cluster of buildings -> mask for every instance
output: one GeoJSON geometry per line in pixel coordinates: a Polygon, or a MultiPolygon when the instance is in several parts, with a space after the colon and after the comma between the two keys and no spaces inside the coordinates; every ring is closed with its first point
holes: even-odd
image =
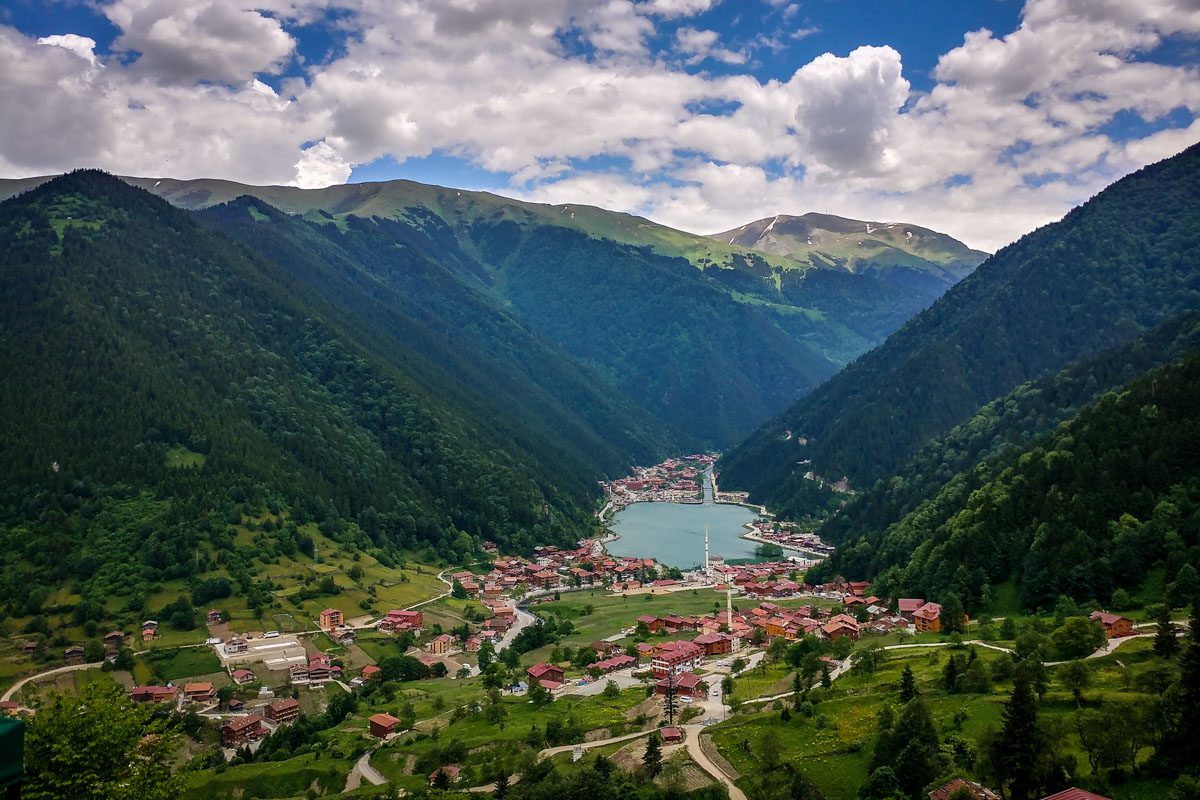
{"type": "Polygon", "coordinates": [[[635,502],[652,501],[693,503],[700,502],[703,496],[701,481],[705,471],[715,463],[717,456],[713,454],[694,454],[686,457],[669,459],[653,466],[636,468],[632,475],[602,484],[611,508],[615,511],[635,502]]]}
{"type": "Polygon", "coordinates": [[[757,520],[747,525],[751,529],[747,537],[753,540],[775,544],[785,549],[826,556],[835,549],[821,540],[814,532],[802,528],[795,522],[768,520],[757,520]]]}

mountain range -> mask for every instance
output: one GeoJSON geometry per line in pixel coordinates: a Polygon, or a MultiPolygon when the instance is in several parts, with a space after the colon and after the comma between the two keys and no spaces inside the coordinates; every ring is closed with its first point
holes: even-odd
{"type": "MultiPolygon", "coordinates": [[[[157,194],[184,209],[204,209],[248,196],[330,231],[379,229],[376,245],[418,249],[443,266],[453,278],[489,297],[602,377],[612,387],[700,446],[728,447],[869,348],[932,301],[985,256],[947,237],[906,224],[897,227],[916,234],[915,241],[873,249],[869,269],[840,257],[841,244],[796,255],[748,247],[673,230],[643,218],[587,206],[533,204],[494,195],[399,181],[332,186],[322,190],[251,186],[225,181],[127,178],[126,182],[157,194]]],[[[44,178],[0,182],[0,198],[39,184],[44,178]]],[[[862,229],[869,224],[822,216],[825,226],[862,229]]]]}

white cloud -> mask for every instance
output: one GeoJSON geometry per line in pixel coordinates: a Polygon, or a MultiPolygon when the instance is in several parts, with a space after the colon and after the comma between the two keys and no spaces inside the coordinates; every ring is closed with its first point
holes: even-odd
{"type": "Polygon", "coordinates": [[[284,63],[296,44],[277,19],[252,8],[238,0],[117,0],[102,8],[109,20],[123,31],[116,43],[116,49],[138,55],[133,65],[137,71],[162,82],[181,83],[209,81],[237,84],[251,79],[256,73],[272,71],[284,63]]]}
{"type": "Polygon", "coordinates": [[[676,30],[676,50],[688,59],[688,63],[698,63],[707,58],[712,58],[725,63],[737,65],[745,63],[747,58],[744,53],[732,50],[719,46],[719,36],[715,30],[704,30],[688,27],[682,27],[676,30]]]}
{"type": "MultiPolygon", "coordinates": [[[[489,170],[512,174],[512,192],[554,202],[585,202],[635,211],[689,230],[712,231],[767,215],[821,210],[881,220],[904,219],[948,232],[989,250],[1055,217],[1117,177],[1200,139],[1200,123],[1129,139],[1109,129],[1117,115],[1137,115],[1149,124],[1180,108],[1200,115],[1200,69],[1154,62],[1155,48],[1167,37],[1200,34],[1200,14],[1193,0],[1027,0],[1019,29],[1005,33],[973,31],[939,60],[929,92],[912,92],[900,53],[887,45],[821,55],[780,80],[696,71],[695,65],[713,58],[735,67],[745,55],[722,46],[719,33],[686,22],[716,4],[707,0],[261,0],[115,0],[100,8],[121,31],[114,56],[97,56],[91,39],[68,33],[36,40],[0,25],[0,106],[23,109],[20,122],[0,118],[0,175],[29,175],[91,165],[130,174],[225,177],[250,182],[318,186],[345,180],[353,167],[389,154],[399,160],[448,151],[489,170]],[[304,77],[274,80],[295,55],[294,28],[336,5],[349,38],[334,58],[307,66],[304,77]],[[597,157],[603,172],[576,166],[597,157]]],[[[792,4],[778,0],[770,40],[778,46],[800,31],[792,4]]],[[[749,51],[767,44],[744,38],[749,51]]]]}
{"type": "Polygon", "coordinates": [[[37,40],[37,44],[60,47],[72,52],[90,64],[96,64],[95,48],[97,43],[92,38],[74,34],[42,36],[37,40]]]}

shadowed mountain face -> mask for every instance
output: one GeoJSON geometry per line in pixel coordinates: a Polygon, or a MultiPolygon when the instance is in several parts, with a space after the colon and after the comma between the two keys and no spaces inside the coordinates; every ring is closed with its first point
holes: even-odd
{"type": "MultiPolygon", "coordinates": [[[[387,262],[395,248],[416,253],[501,306],[595,372],[611,389],[632,399],[656,419],[701,445],[728,446],[822,382],[939,296],[968,266],[973,252],[948,237],[919,229],[922,247],[894,248],[895,257],[845,264],[810,253],[764,251],[671,229],[642,218],[587,206],[550,206],[405,181],[334,186],[319,190],[247,186],[226,180],[124,179],[186,209],[205,209],[249,195],[324,231],[327,242],[355,241],[357,263],[387,262]]],[[[38,180],[0,182],[0,196],[38,184],[38,180]]],[[[251,250],[260,246],[256,235],[239,237],[251,250]]]]}
{"type": "Polygon", "coordinates": [[[832,480],[846,475],[859,490],[889,476],[924,444],[968,419],[980,406],[1011,391],[1017,385],[1109,348],[1120,346],[1175,315],[1197,307],[1200,294],[1200,145],[1120,180],[1056,223],[1037,230],[992,256],[933,305],[894,332],[884,344],[865,355],[747,439],[722,459],[722,485],[751,491],[754,500],[804,513],[793,500],[809,492],[808,470],[832,480]]]}

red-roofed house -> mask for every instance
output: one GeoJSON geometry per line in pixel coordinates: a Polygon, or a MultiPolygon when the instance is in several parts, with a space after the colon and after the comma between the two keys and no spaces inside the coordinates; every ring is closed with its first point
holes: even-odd
{"type": "Polygon", "coordinates": [[[399,719],[386,713],[379,713],[369,717],[370,734],[379,738],[384,738],[394,733],[400,723],[399,719]]]}
{"type": "Polygon", "coordinates": [[[957,778],[927,794],[931,800],[950,800],[956,794],[966,793],[977,800],[1001,800],[1000,796],[992,790],[977,783],[957,778]]]}
{"type": "Polygon", "coordinates": [[[364,679],[368,680],[377,677],[381,674],[381,668],[375,665],[367,665],[362,668],[361,675],[364,679]]]}
{"type": "Polygon", "coordinates": [[[343,615],[340,610],[332,608],[328,608],[320,612],[318,623],[320,628],[326,631],[332,631],[344,624],[343,615]]]}
{"type": "Polygon", "coordinates": [[[651,664],[656,678],[661,678],[671,674],[679,674],[692,671],[702,663],[705,651],[699,646],[687,641],[665,642],[661,647],[658,655],[654,657],[651,664]]]}
{"type": "Polygon", "coordinates": [[[556,684],[560,684],[564,682],[564,673],[562,669],[555,665],[543,662],[539,662],[526,670],[532,684],[533,682],[543,686],[547,681],[556,684]]]}
{"type": "Polygon", "coordinates": [[[1074,787],[1067,789],[1041,799],[1044,800],[1108,800],[1110,799],[1098,794],[1074,787]]]}
{"type": "Polygon", "coordinates": [[[732,640],[730,636],[718,632],[704,633],[694,638],[692,642],[704,650],[705,655],[711,656],[728,654],[732,652],[732,640]]]}
{"type": "Polygon", "coordinates": [[[266,735],[268,731],[263,724],[263,717],[257,714],[250,714],[243,716],[238,716],[226,722],[221,726],[220,731],[222,745],[228,747],[237,747],[266,735]]]}
{"type": "Polygon", "coordinates": [[[700,677],[691,672],[687,672],[673,678],[663,677],[656,682],[655,691],[657,695],[666,695],[669,685],[669,681],[674,680],[676,695],[696,697],[704,697],[707,690],[707,686],[700,677]]]}
{"type": "Polygon", "coordinates": [[[930,602],[923,605],[912,614],[913,621],[918,632],[940,632],[941,628],[941,608],[940,604],[930,602]]]}
{"type": "Polygon", "coordinates": [[[923,606],[925,605],[924,599],[912,598],[901,598],[898,602],[898,610],[900,615],[909,621],[913,621],[913,614],[923,606]]]}
{"type": "Polygon", "coordinates": [[[440,767],[429,775],[429,780],[430,786],[434,786],[439,774],[443,774],[449,783],[457,783],[461,778],[461,767],[456,764],[451,764],[440,767]]]}
{"type": "Polygon", "coordinates": [[[203,703],[211,702],[216,696],[215,688],[211,682],[202,682],[200,683],[191,683],[185,684],[183,689],[185,698],[188,702],[203,703]]]}
{"type": "Polygon", "coordinates": [[[447,634],[440,634],[432,639],[426,646],[426,650],[430,653],[436,655],[443,655],[449,652],[453,641],[451,636],[447,634]]]}
{"type": "Polygon", "coordinates": [[[283,698],[267,704],[265,708],[265,714],[268,719],[278,724],[282,724],[290,722],[298,718],[301,710],[299,702],[292,698],[283,698]]]}
{"type": "Polygon", "coordinates": [[[1132,635],[1134,633],[1132,620],[1103,610],[1093,611],[1089,618],[1093,621],[1101,623],[1104,629],[1107,638],[1110,639],[1132,635]]]}

